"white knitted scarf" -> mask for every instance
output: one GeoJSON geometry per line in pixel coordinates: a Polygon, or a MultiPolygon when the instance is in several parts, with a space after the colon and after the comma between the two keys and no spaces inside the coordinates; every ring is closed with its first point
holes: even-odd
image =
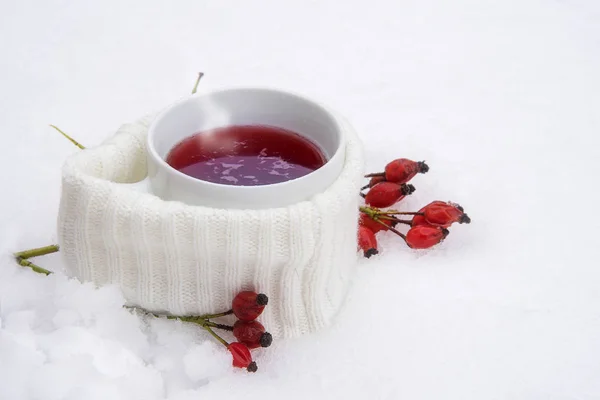
{"type": "Polygon", "coordinates": [[[59,244],[70,276],[99,285],[117,284],[129,304],[152,312],[179,315],[196,315],[226,311],[236,293],[242,290],[254,290],[268,295],[269,303],[259,319],[275,338],[296,336],[315,331],[330,324],[342,305],[357,262],[357,244],[358,192],[364,166],[362,144],[341,116],[338,123],[345,128],[347,138],[345,166],[340,176],[328,189],[309,200],[283,208],[260,210],[233,210],[191,206],[179,202],[165,201],[130,184],[146,179],[145,139],[152,116],[120,127],[116,134],[96,147],[89,147],[68,158],[63,167],[62,190],[58,221],[59,244]]]}

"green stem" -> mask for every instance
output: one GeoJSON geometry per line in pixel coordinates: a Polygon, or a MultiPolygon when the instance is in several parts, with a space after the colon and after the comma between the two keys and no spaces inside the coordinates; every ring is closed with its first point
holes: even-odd
{"type": "Polygon", "coordinates": [[[126,308],[133,309],[137,309],[141,311],[146,314],[151,315],[157,318],[164,318],[172,320],[179,320],[183,322],[187,322],[194,323],[202,325],[208,321],[203,318],[196,316],[180,316],[166,315],[162,315],[154,313],[149,312],[138,307],[130,306],[123,306],[126,308]]]}
{"type": "Polygon", "coordinates": [[[212,336],[226,347],[228,348],[229,347],[229,343],[222,338],[212,330],[209,326],[205,325],[202,325],[203,328],[209,332],[212,336]]]}
{"type": "Polygon", "coordinates": [[[60,133],[72,143],[81,149],[85,149],[85,147],[74,139],[68,135],[63,131],[54,125],[51,124],[49,125],[60,133]]]}
{"type": "Polygon", "coordinates": [[[184,322],[188,322],[197,324],[201,325],[207,322],[208,321],[204,318],[200,316],[180,316],[182,317],[176,316],[178,317],[172,316],[167,317],[170,319],[176,319],[180,320],[184,322]]]}
{"type": "Polygon", "coordinates": [[[14,255],[17,262],[20,266],[31,268],[35,272],[40,273],[46,275],[50,275],[52,272],[41,267],[27,260],[30,258],[41,256],[57,252],[59,251],[59,245],[52,245],[43,247],[27,250],[15,253],[14,255]]]}
{"type": "MultiPolygon", "coordinates": [[[[359,206],[359,211],[367,215],[372,218],[378,213],[378,210],[365,206],[359,206]]],[[[362,193],[361,194],[362,196],[362,193]]]]}
{"type": "Polygon", "coordinates": [[[59,251],[59,245],[50,245],[48,246],[31,249],[19,252],[13,255],[18,258],[25,259],[41,256],[54,253],[59,251]]]}
{"type": "Polygon", "coordinates": [[[231,309],[225,312],[213,314],[207,314],[197,317],[205,320],[217,318],[233,314],[233,310],[231,309]]]}
{"type": "Polygon", "coordinates": [[[191,94],[195,94],[197,91],[198,86],[201,79],[204,75],[203,71],[198,74],[198,76],[192,91],[191,94]]]}
{"type": "Polygon", "coordinates": [[[425,215],[421,212],[402,212],[394,210],[389,210],[387,211],[381,211],[378,213],[389,215],[414,215],[412,216],[419,215],[425,215]]]}
{"type": "Polygon", "coordinates": [[[174,317],[170,316],[169,319],[177,319],[186,322],[194,323],[203,326],[208,326],[210,327],[228,331],[233,331],[233,326],[222,324],[216,323],[204,318],[200,317],[191,316],[185,317],[187,316],[181,317],[174,317]]]}
{"type": "Polygon", "coordinates": [[[122,306],[131,310],[137,309],[141,311],[146,314],[151,315],[157,318],[164,318],[172,320],[179,320],[183,322],[195,323],[202,326],[206,325],[212,327],[225,330],[232,331],[233,327],[228,325],[215,323],[208,320],[209,317],[212,318],[231,314],[232,312],[228,312],[216,314],[209,314],[202,316],[181,316],[163,315],[152,313],[138,307],[132,306],[122,306]]]}
{"type": "Polygon", "coordinates": [[[52,272],[43,268],[38,266],[35,264],[21,257],[16,257],[17,261],[21,266],[30,268],[35,272],[46,275],[48,275],[52,274],[52,272]]]}
{"type": "Polygon", "coordinates": [[[403,212],[395,210],[388,210],[386,211],[366,206],[360,206],[358,210],[372,218],[377,217],[382,217],[388,215],[425,215],[421,212],[403,212]]]}

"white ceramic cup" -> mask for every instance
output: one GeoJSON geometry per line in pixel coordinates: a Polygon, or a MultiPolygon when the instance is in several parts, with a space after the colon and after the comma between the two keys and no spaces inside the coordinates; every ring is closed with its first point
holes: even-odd
{"type": "Polygon", "coordinates": [[[151,192],[165,200],[173,200],[192,205],[234,209],[259,209],[283,207],[308,199],[330,186],[340,174],[345,160],[345,139],[343,130],[333,112],[314,101],[293,93],[267,88],[233,88],[192,95],[174,104],[159,114],[150,127],[147,138],[148,161],[148,179],[151,192]],[[323,166],[302,177],[275,184],[251,186],[237,186],[214,183],[197,179],[181,172],[170,166],[165,160],[171,149],[182,140],[198,132],[231,125],[269,125],[290,130],[299,134],[310,140],[320,148],[327,160],[323,166]]]}

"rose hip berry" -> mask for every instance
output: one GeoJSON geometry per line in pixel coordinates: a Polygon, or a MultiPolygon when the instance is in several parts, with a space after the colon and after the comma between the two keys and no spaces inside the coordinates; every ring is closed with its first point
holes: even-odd
{"type": "Polygon", "coordinates": [[[385,166],[385,180],[391,182],[400,184],[409,182],[417,173],[427,173],[430,169],[424,161],[416,162],[405,158],[401,158],[392,161],[385,166]]]}
{"type": "Polygon", "coordinates": [[[426,207],[437,205],[444,205],[448,203],[441,201],[433,201],[419,210],[418,213],[422,215],[415,215],[412,220],[411,223],[412,226],[425,225],[430,225],[425,218],[423,214],[426,207]]]}
{"type": "Polygon", "coordinates": [[[365,258],[368,258],[372,256],[378,254],[377,244],[377,240],[375,235],[373,231],[368,228],[363,226],[359,226],[358,231],[358,247],[363,250],[365,258]]]}
{"type": "Polygon", "coordinates": [[[412,194],[415,190],[414,186],[409,184],[398,184],[390,182],[381,182],[371,188],[365,197],[365,202],[373,207],[381,208],[390,207],[408,195],[412,194]]]}
{"type": "Polygon", "coordinates": [[[246,321],[238,320],[233,326],[233,334],[239,342],[243,343],[250,349],[261,347],[269,347],[272,342],[272,335],[268,332],[266,332],[264,327],[259,321],[246,321]]]}
{"type": "Polygon", "coordinates": [[[405,158],[398,158],[386,164],[384,172],[370,173],[363,176],[370,179],[368,184],[362,187],[359,193],[366,203],[364,206],[359,206],[359,248],[363,250],[365,257],[369,257],[377,251],[376,233],[386,231],[393,233],[403,239],[410,248],[417,249],[426,249],[442,242],[449,234],[448,228],[455,223],[468,224],[472,221],[460,205],[450,202],[434,201],[421,208],[418,212],[389,209],[396,203],[415,191],[414,186],[407,183],[419,173],[423,174],[429,172],[429,166],[423,161],[415,161],[405,158]],[[402,224],[411,227],[406,234],[399,230],[402,224]],[[363,193],[364,189],[369,189],[367,193],[363,193]]]}
{"type": "Polygon", "coordinates": [[[363,250],[364,257],[369,258],[374,255],[378,254],[377,243],[376,237],[372,230],[364,226],[360,225],[358,229],[358,242],[359,248],[363,250]]]}
{"type": "Polygon", "coordinates": [[[255,320],[263,311],[268,302],[268,297],[264,294],[258,294],[253,291],[242,291],[236,295],[232,302],[232,308],[233,312],[238,319],[245,321],[255,320]]]}
{"type": "Polygon", "coordinates": [[[256,364],[253,360],[249,349],[245,344],[237,342],[233,342],[228,345],[228,349],[232,355],[233,361],[233,366],[241,368],[246,368],[250,372],[256,372],[258,368],[256,364]]]}
{"type": "Polygon", "coordinates": [[[445,228],[428,225],[420,225],[411,228],[406,235],[405,240],[409,247],[415,249],[426,249],[435,246],[444,240],[449,233],[449,231],[445,228]]]}
{"type": "Polygon", "coordinates": [[[423,215],[416,215],[412,221],[412,226],[423,225],[429,225],[438,226],[446,228],[450,227],[453,223],[457,222],[461,224],[471,222],[470,217],[464,213],[464,209],[460,205],[448,202],[435,201],[423,207],[419,212],[423,215]]]}
{"type": "Polygon", "coordinates": [[[388,219],[377,219],[385,224],[383,225],[372,218],[366,214],[361,212],[359,219],[359,224],[369,229],[374,233],[381,231],[387,231],[388,229],[385,225],[387,225],[389,227],[394,227],[398,222],[388,219]]]}
{"type": "Polygon", "coordinates": [[[438,204],[427,206],[423,209],[424,216],[427,222],[432,225],[444,227],[446,228],[457,222],[461,224],[466,223],[470,223],[471,221],[468,215],[456,205],[451,203],[447,203],[445,204],[438,204]]]}

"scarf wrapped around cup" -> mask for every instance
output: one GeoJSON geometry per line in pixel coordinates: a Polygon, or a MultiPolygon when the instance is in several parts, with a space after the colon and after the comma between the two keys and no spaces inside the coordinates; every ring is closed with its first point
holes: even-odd
{"type": "Polygon", "coordinates": [[[128,304],[151,312],[175,315],[200,315],[230,308],[232,299],[240,290],[253,290],[269,295],[269,304],[259,319],[275,338],[293,337],[316,331],[329,325],[343,306],[358,261],[357,244],[358,196],[364,165],[362,143],[343,117],[336,117],[346,136],[344,166],[338,177],[328,188],[306,200],[284,207],[255,210],[217,208],[186,204],[178,201],[166,201],[135,184],[144,181],[148,173],[146,139],[149,127],[155,114],[121,126],[114,134],[98,146],[87,148],[67,158],[62,171],[62,188],[58,221],[58,237],[68,276],[99,285],[115,284],[120,288],[128,304]]]}

